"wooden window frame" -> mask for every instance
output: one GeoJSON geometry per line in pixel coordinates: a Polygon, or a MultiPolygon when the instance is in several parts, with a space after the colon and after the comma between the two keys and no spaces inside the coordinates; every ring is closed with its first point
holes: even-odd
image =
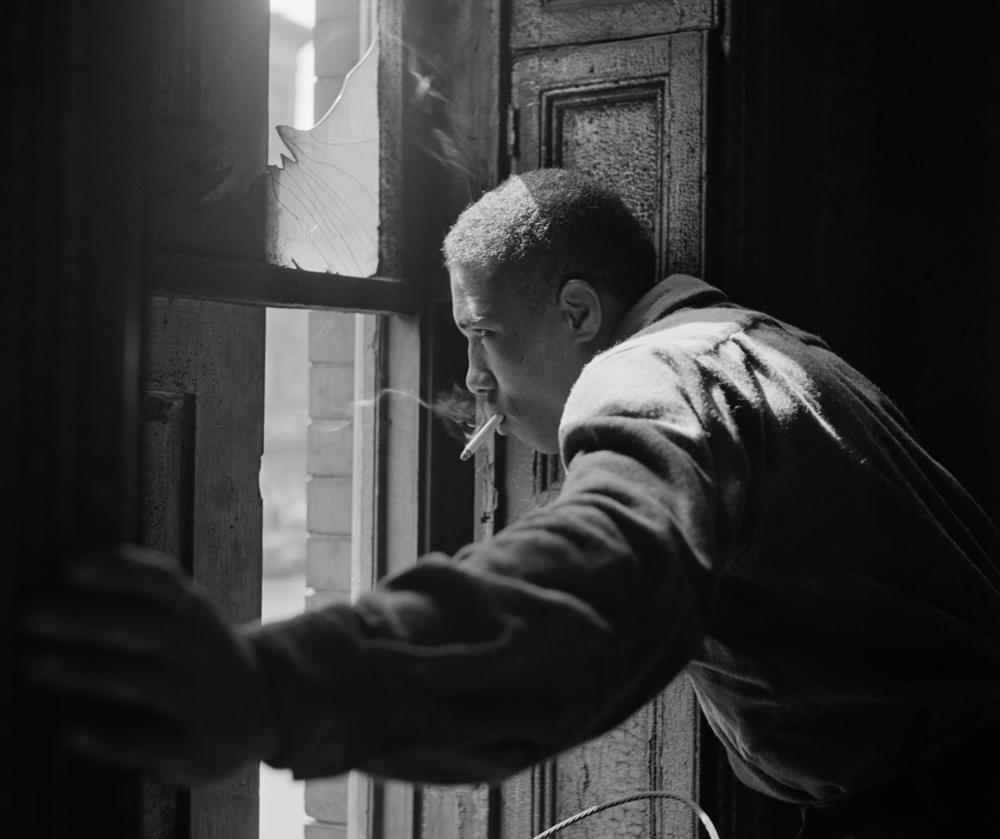
{"type": "Polygon", "coordinates": [[[228,259],[160,249],[152,258],[146,290],[151,294],[212,300],[251,305],[305,308],[324,308],[358,312],[414,314],[421,308],[422,289],[411,273],[404,270],[404,254],[406,250],[404,215],[405,202],[404,181],[407,151],[403,132],[408,118],[406,99],[407,82],[404,0],[373,0],[377,6],[379,129],[379,202],[378,269],[373,277],[359,277],[285,267],[256,259],[234,258],[228,259]]]}
{"type": "MultiPolygon", "coordinates": [[[[388,389],[419,394],[423,383],[424,319],[419,315],[427,297],[418,272],[405,271],[403,265],[410,242],[406,239],[404,173],[407,152],[403,138],[406,115],[403,0],[379,0],[376,36],[379,40],[379,267],[376,276],[357,277],[285,267],[256,260],[203,260],[196,256],[162,251],[153,258],[150,284],[156,292],[260,306],[321,309],[360,313],[355,326],[354,442],[353,447],[351,582],[352,599],[373,587],[381,577],[417,562],[423,537],[420,492],[427,452],[420,406],[416,400],[379,398],[388,389]]],[[[359,772],[350,772],[347,780],[346,839],[415,835],[415,789],[411,784],[379,782],[359,772]]],[[[309,836],[308,820],[302,829],[309,836]]]]}
{"type": "Polygon", "coordinates": [[[413,314],[419,310],[420,293],[407,280],[376,276],[364,278],[290,268],[253,260],[208,258],[184,253],[159,251],[152,261],[149,292],[154,295],[206,299],[241,304],[275,307],[320,309],[378,313],[413,314]]]}

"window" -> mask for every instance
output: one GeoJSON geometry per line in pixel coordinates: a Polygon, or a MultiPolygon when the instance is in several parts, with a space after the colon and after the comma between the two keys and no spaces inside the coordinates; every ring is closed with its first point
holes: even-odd
{"type": "MultiPolygon", "coordinates": [[[[262,620],[278,619],[353,596],[371,585],[389,564],[408,564],[416,559],[417,400],[399,396],[419,389],[419,338],[416,323],[405,318],[343,311],[270,308],[266,319],[265,444],[260,487],[264,504],[264,575],[262,620]],[[393,480],[376,498],[376,487],[392,464],[393,480]],[[387,506],[392,507],[394,527],[386,532],[387,506]]],[[[304,9],[288,0],[272,2],[270,90],[271,124],[291,126],[272,131],[269,154],[272,201],[269,207],[268,259],[286,268],[359,277],[372,276],[378,267],[378,118],[371,4],[354,0],[319,0],[312,19],[310,0],[304,9]],[[312,129],[312,112],[321,115],[312,129]]],[[[286,772],[262,766],[260,784],[260,839],[286,839],[291,835],[368,837],[373,786],[361,775],[298,783],[286,772]]]]}

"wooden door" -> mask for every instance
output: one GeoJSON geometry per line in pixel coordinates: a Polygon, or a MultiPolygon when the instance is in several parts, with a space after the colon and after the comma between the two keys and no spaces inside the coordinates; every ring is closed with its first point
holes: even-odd
{"type": "MultiPolygon", "coordinates": [[[[142,533],[144,543],[177,557],[234,625],[259,618],[262,562],[261,505],[258,478],[263,441],[264,307],[165,295],[147,298],[142,533]]],[[[263,261],[265,250],[264,204],[251,185],[266,169],[268,8],[263,0],[203,0],[196,2],[160,2],[153,36],[152,113],[155,245],[162,258],[196,260],[203,278],[223,273],[234,260],[263,261]]],[[[143,784],[143,834],[146,839],[168,835],[175,839],[254,839],[258,830],[258,768],[250,765],[224,781],[177,792],[148,779],[143,784]]]]}
{"type": "MultiPolygon", "coordinates": [[[[253,200],[243,201],[250,180],[263,170],[266,129],[267,5],[263,0],[159,0],[153,3],[113,2],[79,10],[41,6],[16,10],[4,31],[7,56],[22,69],[5,78],[9,102],[12,218],[5,223],[6,292],[2,332],[4,357],[15,371],[14,397],[5,405],[3,435],[14,451],[4,523],[12,560],[4,565],[4,652],[16,650],[16,606],[50,584],[69,548],[142,538],[180,557],[234,621],[251,619],[259,607],[260,514],[256,478],[260,447],[263,311],[194,301],[157,301],[151,340],[145,342],[150,371],[141,382],[144,295],[155,247],[197,256],[207,274],[219,269],[221,257],[263,255],[264,218],[253,200]],[[207,226],[202,219],[228,203],[238,223],[207,226]],[[145,487],[140,491],[140,450],[147,462],[145,487]]],[[[15,665],[5,654],[3,693],[5,774],[0,808],[4,829],[15,836],[252,837],[256,835],[256,771],[186,795],[74,757],[60,746],[61,721],[84,705],[31,696],[20,679],[7,680],[15,665]]]]}
{"type": "MultiPolygon", "coordinates": [[[[148,311],[149,351],[143,430],[144,468],[142,542],[176,557],[235,625],[259,618],[262,576],[261,507],[258,478],[263,442],[263,349],[264,309],[207,301],[155,298],[148,311]]],[[[174,839],[250,839],[258,833],[258,769],[254,764],[223,781],[176,792],[151,780],[144,781],[143,836],[147,839],[169,835],[174,839]]]]}
{"type": "MultiPolygon", "coordinates": [[[[711,2],[558,4],[524,0],[513,5],[511,26],[511,169],[522,171],[550,165],[583,171],[615,187],[650,230],[658,246],[660,276],[679,271],[700,275],[703,268],[707,101],[710,48],[715,19],[711,2]]],[[[503,837],[526,836],[591,805],[642,790],[661,789],[698,799],[700,717],[690,685],[683,676],[617,729],[511,781],[503,790],[503,837]]],[[[640,802],[613,809],[573,827],[573,836],[697,836],[697,821],[683,805],[640,802]]],[[[502,485],[510,516],[515,517],[543,500],[561,478],[555,459],[529,452],[508,438],[502,485]]]]}
{"type": "MultiPolygon", "coordinates": [[[[426,51],[451,71],[437,76],[451,106],[440,127],[447,136],[456,138],[463,159],[447,173],[466,202],[497,183],[508,172],[553,165],[580,169],[616,185],[657,238],[660,270],[700,273],[703,261],[708,71],[715,37],[716,15],[713,2],[546,2],[539,0],[490,1],[479,4],[459,4],[436,20],[439,37],[426,51]]],[[[562,817],[618,794],[665,787],[695,798],[698,792],[700,725],[691,690],[682,679],[614,732],[496,787],[453,790],[427,787],[420,791],[421,835],[450,839],[526,839],[562,817]]],[[[484,537],[540,503],[557,485],[561,474],[555,459],[535,455],[509,438],[477,455],[475,530],[484,537]]],[[[571,836],[697,836],[694,816],[677,808],[638,804],[574,825],[571,836]]]]}

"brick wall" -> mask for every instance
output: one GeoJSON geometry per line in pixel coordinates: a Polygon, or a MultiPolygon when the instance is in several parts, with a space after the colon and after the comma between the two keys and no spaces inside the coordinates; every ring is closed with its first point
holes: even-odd
{"type": "MultiPolygon", "coordinates": [[[[309,314],[309,415],[307,466],[307,560],[306,583],[314,592],[307,598],[307,608],[315,608],[335,601],[349,599],[351,590],[351,553],[354,363],[355,314],[330,311],[314,311],[309,314]]],[[[347,826],[347,781],[345,777],[306,782],[305,807],[307,815],[315,821],[304,829],[307,839],[344,839],[347,826]]]]}
{"type": "MultiPolygon", "coordinates": [[[[309,315],[309,401],[307,513],[307,561],[306,584],[314,591],[307,599],[307,609],[351,598],[352,483],[353,477],[355,370],[355,339],[357,314],[316,310],[309,315]]],[[[345,76],[357,62],[369,39],[372,4],[367,0],[316,0],[315,53],[315,113],[319,120],[339,95],[345,76]]],[[[305,827],[305,839],[344,839],[348,835],[349,777],[308,781],[305,786],[305,810],[313,822],[305,827]]]]}

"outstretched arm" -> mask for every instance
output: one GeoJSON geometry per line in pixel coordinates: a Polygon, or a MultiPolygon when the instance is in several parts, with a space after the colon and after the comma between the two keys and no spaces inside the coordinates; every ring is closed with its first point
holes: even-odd
{"type": "Polygon", "coordinates": [[[68,744],[85,755],[117,764],[140,767],[177,782],[194,783],[222,776],[251,761],[265,759],[274,748],[274,729],[267,703],[266,678],[250,642],[229,627],[207,597],[182,573],[171,558],[144,548],[125,544],[73,557],[62,585],[26,611],[24,625],[31,642],[26,660],[27,676],[38,687],[80,698],[82,702],[68,706],[70,718],[65,721],[68,744]]]}
{"type": "Polygon", "coordinates": [[[668,401],[671,409],[657,418],[611,401],[576,417],[565,430],[567,478],[557,501],[524,517],[490,540],[468,546],[455,557],[429,556],[358,600],[252,630],[232,631],[200,592],[167,561],[141,549],[125,548],[74,562],[65,590],[32,613],[27,624],[37,648],[30,660],[32,678],[47,688],[95,698],[126,711],[119,719],[75,720],[72,734],[87,753],[189,782],[225,774],[245,762],[263,759],[304,776],[331,775],[358,768],[380,775],[431,782],[466,782],[500,778],[608,730],[663,688],[695,653],[709,624],[715,579],[733,551],[742,513],[744,458],[730,435],[707,432],[682,399],[668,401]]]}

